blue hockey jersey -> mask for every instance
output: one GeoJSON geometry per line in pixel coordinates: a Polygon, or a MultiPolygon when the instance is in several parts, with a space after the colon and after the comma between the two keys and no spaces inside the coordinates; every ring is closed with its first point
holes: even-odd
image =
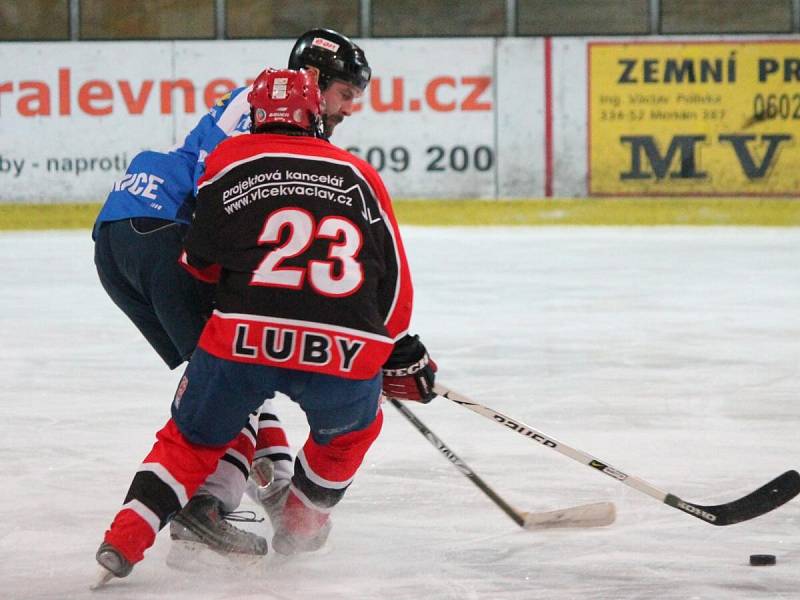
{"type": "Polygon", "coordinates": [[[136,217],[150,217],[174,221],[186,224],[190,223],[194,209],[197,182],[205,171],[205,158],[220,142],[229,137],[249,132],[250,126],[250,106],[247,100],[248,87],[240,87],[222,97],[198,123],[185,139],[182,145],[167,152],[143,151],[133,158],[124,176],[114,184],[96,220],[93,230],[93,239],[101,223],[136,217]]]}

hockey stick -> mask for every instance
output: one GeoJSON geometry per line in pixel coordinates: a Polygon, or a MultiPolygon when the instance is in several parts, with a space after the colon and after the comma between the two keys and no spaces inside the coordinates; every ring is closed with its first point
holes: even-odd
{"type": "Polygon", "coordinates": [[[667,505],[680,510],[709,524],[720,526],[729,525],[749,520],[758,517],[779,507],[800,493],[800,474],[794,470],[789,470],[758,489],[737,500],[719,505],[705,506],[688,502],[673,494],[662,491],[644,480],[628,475],[608,464],[582,451],[571,447],[519,421],[483,405],[475,402],[442,385],[438,384],[433,388],[436,393],[540,444],[556,451],[580,463],[591,467],[667,505]]]}
{"type": "Polygon", "coordinates": [[[518,525],[526,530],[562,527],[597,527],[612,524],[615,519],[615,506],[611,503],[596,503],[572,507],[560,510],[544,512],[530,512],[520,511],[511,506],[490,487],[439,438],[425,425],[421,422],[411,410],[395,399],[389,399],[392,405],[463,474],[485,494],[518,525]]]}

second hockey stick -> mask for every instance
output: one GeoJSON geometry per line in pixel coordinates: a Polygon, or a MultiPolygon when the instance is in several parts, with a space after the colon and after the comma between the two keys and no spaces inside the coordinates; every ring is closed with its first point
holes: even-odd
{"type": "Polygon", "coordinates": [[[519,526],[527,530],[562,527],[598,527],[612,524],[615,519],[615,506],[611,503],[595,503],[546,512],[530,512],[520,511],[510,505],[487,484],[413,413],[410,409],[395,399],[389,399],[390,403],[436,448],[463,474],[485,494],[519,526]]]}
{"type": "Polygon", "coordinates": [[[661,490],[641,479],[628,475],[612,466],[582,451],[571,447],[519,421],[474,401],[438,383],[433,389],[436,393],[548,448],[552,449],[580,463],[593,468],[624,484],[657,500],[712,525],[722,526],[734,524],[756,518],[777,508],[789,501],[800,493],[800,474],[795,470],[787,471],[756,490],[739,499],[723,504],[706,506],[692,503],[684,500],[673,494],[661,490]]]}

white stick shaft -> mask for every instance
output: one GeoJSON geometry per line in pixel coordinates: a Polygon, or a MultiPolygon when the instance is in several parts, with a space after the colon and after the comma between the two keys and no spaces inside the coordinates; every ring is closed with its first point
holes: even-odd
{"type": "Polygon", "coordinates": [[[622,483],[654,498],[662,502],[666,499],[667,493],[634,476],[630,476],[609,464],[594,457],[587,453],[569,446],[542,432],[502,413],[478,403],[438,383],[433,387],[436,393],[487,418],[505,426],[509,429],[580,463],[593,468],[622,483]]]}
{"type": "Polygon", "coordinates": [[[509,504],[487,484],[465,463],[409,409],[401,402],[394,399],[389,399],[399,412],[409,420],[415,428],[455,466],[513,520],[520,526],[527,530],[562,527],[597,527],[609,525],[615,521],[615,506],[608,502],[577,506],[554,511],[543,512],[521,512],[509,504]]]}

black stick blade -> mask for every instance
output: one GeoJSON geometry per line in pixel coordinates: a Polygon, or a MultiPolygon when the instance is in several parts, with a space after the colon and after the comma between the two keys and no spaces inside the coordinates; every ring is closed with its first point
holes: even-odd
{"type": "Polygon", "coordinates": [[[711,506],[706,506],[689,503],[670,493],[663,502],[708,523],[719,526],[731,525],[758,517],[779,507],[800,494],[800,474],[794,470],[789,470],[753,492],[741,498],[728,503],[711,506]]]}

